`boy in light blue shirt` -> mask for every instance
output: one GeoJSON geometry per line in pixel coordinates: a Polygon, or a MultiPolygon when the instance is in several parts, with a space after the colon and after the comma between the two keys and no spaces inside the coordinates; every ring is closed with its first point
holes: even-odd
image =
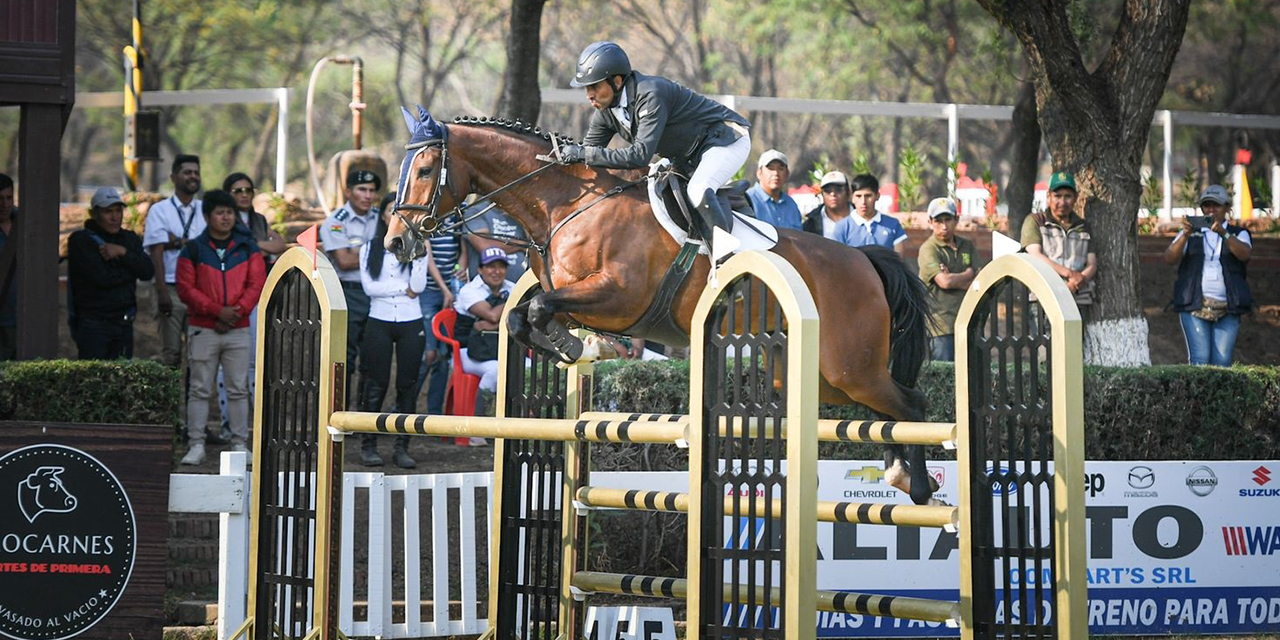
{"type": "Polygon", "coordinates": [[[853,213],[840,221],[837,225],[832,238],[851,247],[877,245],[892,249],[901,257],[905,255],[907,235],[900,222],[894,217],[882,214],[875,210],[875,203],[879,196],[879,184],[876,178],[868,174],[862,174],[853,178],[851,184],[853,213]]]}

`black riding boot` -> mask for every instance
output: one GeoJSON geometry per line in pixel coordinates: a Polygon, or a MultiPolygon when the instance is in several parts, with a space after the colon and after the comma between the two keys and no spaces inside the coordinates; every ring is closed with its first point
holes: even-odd
{"type": "Polygon", "coordinates": [[[714,255],[712,245],[715,227],[719,227],[727,232],[732,232],[733,226],[733,213],[722,207],[718,197],[713,190],[708,189],[704,194],[702,202],[697,208],[700,220],[699,231],[710,252],[714,255]]]}
{"type": "MultiPolygon", "coordinates": [[[[380,412],[382,402],[386,390],[383,384],[371,377],[361,375],[362,397],[359,409],[366,412],[380,412]]],[[[377,442],[378,436],[371,434],[362,435],[361,462],[364,466],[373,467],[383,466],[384,462],[377,450],[377,442]]]]}
{"type": "Polygon", "coordinates": [[[396,436],[393,457],[393,461],[397,467],[405,469],[411,469],[416,467],[416,463],[413,458],[409,455],[408,450],[409,441],[410,437],[406,435],[396,436]]]}
{"type": "Polygon", "coordinates": [[[376,467],[383,466],[384,462],[377,450],[377,440],[378,436],[371,434],[362,435],[361,464],[367,467],[376,467]]]}

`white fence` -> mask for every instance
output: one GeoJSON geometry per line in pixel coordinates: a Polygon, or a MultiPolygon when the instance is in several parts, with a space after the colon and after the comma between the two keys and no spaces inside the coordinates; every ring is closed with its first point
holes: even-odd
{"type": "MultiPolygon", "coordinates": [[[[389,638],[410,638],[482,633],[488,627],[478,595],[477,576],[488,575],[479,564],[488,562],[492,517],[491,472],[387,476],[376,473],[345,473],[343,489],[339,626],[344,635],[389,638]],[[477,540],[477,506],[482,509],[484,539],[477,540]],[[456,584],[450,585],[451,566],[456,562],[456,584]],[[356,549],[368,549],[367,557],[357,558],[356,549]],[[423,620],[422,604],[428,605],[429,619],[423,620]],[[357,546],[357,532],[364,534],[357,546]],[[358,584],[356,576],[368,576],[358,584]],[[365,614],[358,620],[357,608],[365,614]]],[[[246,453],[222,453],[220,475],[172,474],[169,511],[177,513],[220,513],[219,562],[218,640],[223,640],[245,620],[247,605],[250,477],[246,471],[246,453]]]]}

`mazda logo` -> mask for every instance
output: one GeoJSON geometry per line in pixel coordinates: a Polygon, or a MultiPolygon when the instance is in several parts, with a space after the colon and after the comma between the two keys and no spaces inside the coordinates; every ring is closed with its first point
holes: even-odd
{"type": "Polygon", "coordinates": [[[1155,477],[1154,472],[1150,467],[1144,466],[1135,466],[1130,469],[1128,475],[1128,483],[1131,488],[1136,489],[1147,489],[1154,485],[1155,477]]]}

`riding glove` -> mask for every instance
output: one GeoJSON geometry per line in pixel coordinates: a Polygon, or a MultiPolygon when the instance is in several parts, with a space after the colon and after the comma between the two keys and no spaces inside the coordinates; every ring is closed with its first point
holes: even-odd
{"type": "Polygon", "coordinates": [[[562,164],[573,164],[585,161],[585,150],[582,144],[569,144],[559,147],[559,159],[562,164]]]}

